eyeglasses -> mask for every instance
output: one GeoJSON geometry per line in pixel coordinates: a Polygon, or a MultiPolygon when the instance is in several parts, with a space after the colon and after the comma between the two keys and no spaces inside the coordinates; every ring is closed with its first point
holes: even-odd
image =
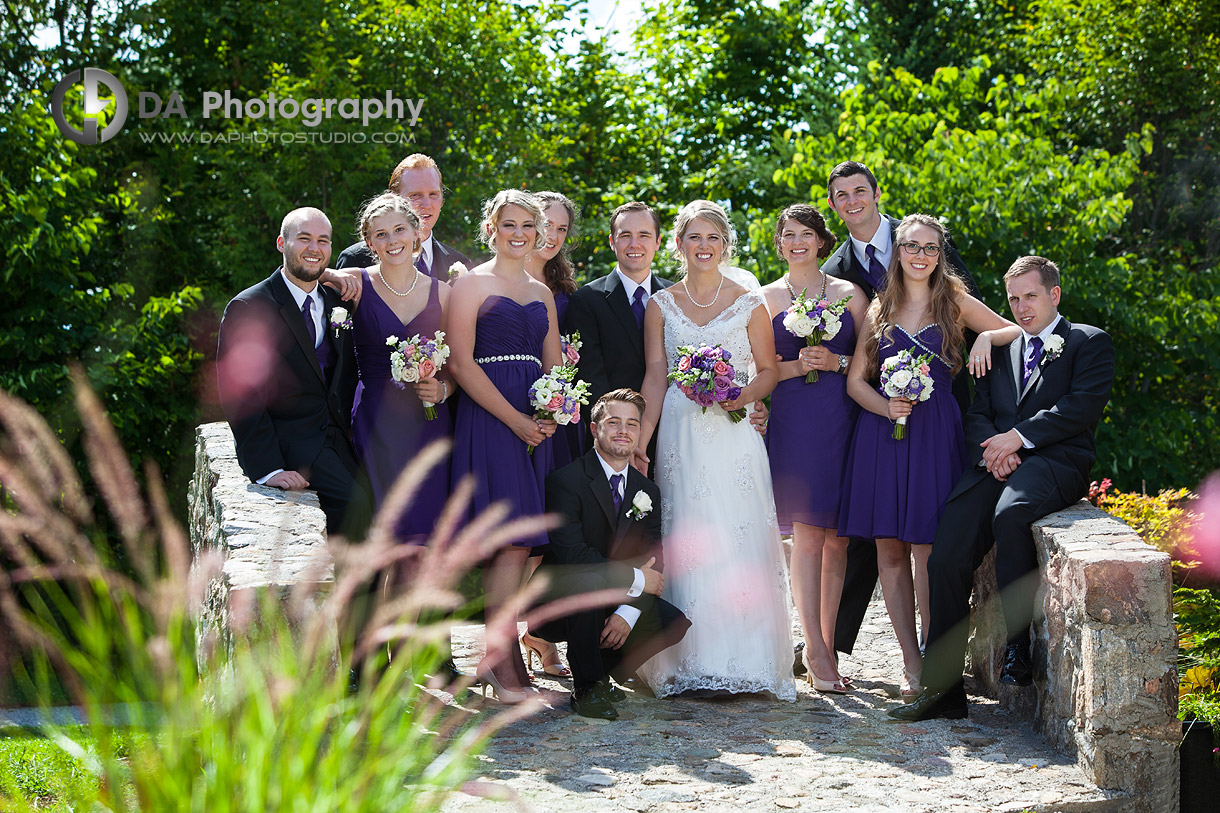
{"type": "Polygon", "coordinates": [[[920,245],[914,242],[899,243],[899,247],[908,255],[916,255],[921,252],[930,257],[934,257],[938,255],[940,251],[940,246],[933,244],[920,245]]]}

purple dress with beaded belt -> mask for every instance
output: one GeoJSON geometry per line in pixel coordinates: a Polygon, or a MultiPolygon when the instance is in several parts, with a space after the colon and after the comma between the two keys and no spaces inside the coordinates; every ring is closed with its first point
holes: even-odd
{"type": "MultiPolygon", "coordinates": [[[[553,469],[551,440],[546,440],[530,455],[524,442],[507,426],[464,393],[458,405],[454,433],[452,480],[455,487],[466,475],[473,478],[474,490],[469,516],[474,517],[494,503],[505,501],[509,508],[509,519],[544,514],[544,478],[553,469]]],[[[523,305],[508,297],[493,294],[484,301],[477,315],[474,357],[494,385],[513,407],[524,414],[533,415],[528,396],[529,387],[542,375],[541,361],[543,344],[549,328],[546,306],[542,301],[532,301],[523,305]]],[[[522,540],[516,545],[531,547],[545,545],[547,535],[543,532],[522,540]]]]}
{"type": "Polygon", "coordinates": [[[935,386],[929,400],[914,404],[904,440],[892,439],[893,425],[889,418],[864,410],[858,419],[847,461],[847,472],[838,528],[840,535],[864,538],[893,538],[913,544],[932,544],[948,495],[967,464],[961,414],[952,392],[952,377],[949,366],[941,359],[942,333],[934,323],[912,335],[895,324],[889,340],[883,339],[878,353],[881,363],[903,350],[934,355],[930,372],[935,386]]]}
{"type": "MultiPolygon", "coordinates": [[[[793,522],[824,528],[837,528],[848,444],[860,409],[846,392],[846,377],[836,372],[821,371],[817,382],[807,383],[803,375],[779,382],[772,394],[767,439],[777,513],[781,529],[789,533],[793,522]]],[[[783,325],[786,310],[772,319],[776,352],[785,361],[793,361],[807,344],[804,338],[793,335],[783,325]]],[[[845,311],[841,317],[841,328],[835,337],[823,341],[822,345],[833,354],[851,355],[855,344],[856,332],[851,311],[845,311]]]]}
{"type": "MultiPolygon", "coordinates": [[[[390,352],[385,340],[390,336],[407,339],[415,335],[429,338],[442,328],[442,312],[438,290],[439,282],[425,278],[430,287],[425,308],[404,325],[372,284],[368,271],[362,268],[363,289],[366,293],[353,317],[353,338],[359,377],[352,417],[352,426],[355,445],[369,479],[375,507],[379,508],[398,477],[417,452],[436,440],[448,438],[452,430],[450,412],[447,406],[437,408],[436,420],[425,420],[423,404],[411,386],[400,387],[391,377],[390,352]]],[[[446,457],[425,474],[412,501],[394,526],[400,540],[415,543],[426,542],[448,499],[450,482],[450,460],[446,457]]]]}

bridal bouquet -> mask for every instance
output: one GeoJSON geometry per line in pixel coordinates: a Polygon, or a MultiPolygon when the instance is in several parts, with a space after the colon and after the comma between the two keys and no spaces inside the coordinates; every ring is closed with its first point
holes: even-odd
{"type": "Polygon", "coordinates": [[[569,335],[561,335],[560,339],[561,343],[561,350],[564,357],[564,366],[574,366],[580,362],[580,351],[582,344],[579,331],[574,331],[569,335]]]}
{"type": "MultiPolygon", "coordinates": [[[[385,342],[390,349],[391,375],[397,386],[401,389],[410,384],[433,377],[449,358],[450,350],[445,341],[444,331],[438,331],[432,339],[422,339],[418,334],[406,340],[392,335],[385,342]]],[[[435,404],[424,400],[425,418],[431,421],[437,417],[435,404]]]]}
{"type": "MultiPolygon", "coordinates": [[[[806,298],[806,288],[794,299],[783,320],[783,327],[796,337],[806,338],[807,346],[812,347],[819,345],[823,340],[835,337],[841,329],[841,315],[846,309],[851,297],[845,297],[833,303],[823,298],[817,300],[806,298]]],[[[810,370],[805,377],[807,384],[818,381],[818,370],[810,370]]]]}
{"type": "MultiPolygon", "coordinates": [[[[580,406],[588,404],[589,394],[589,386],[587,382],[575,380],[576,367],[569,365],[555,367],[532,384],[528,392],[530,403],[535,409],[535,417],[541,419],[551,419],[561,426],[580,421],[580,406]]],[[[529,446],[529,453],[533,454],[534,446],[529,446]]]]}
{"type": "MultiPolygon", "coordinates": [[[[915,356],[908,350],[903,350],[896,355],[885,360],[881,366],[880,379],[883,393],[888,397],[902,397],[914,402],[928,400],[934,389],[934,383],[930,375],[930,365],[933,359],[930,354],[915,356]]],[[[896,420],[892,435],[895,440],[905,440],[907,415],[896,420]]]]}
{"type": "MultiPolygon", "coordinates": [[[[715,403],[739,398],[742,388],[734,384],[735,370],[729,362],[732,354],[718,345],[714,346],[701,345],[697,348],[686,346],[678,348],[679,357],[667,377],[691,400],[700,406],[704,412],[715,403]]],[[[725,410],[734,424],[746,418],[746,409],[725,410]]]]}

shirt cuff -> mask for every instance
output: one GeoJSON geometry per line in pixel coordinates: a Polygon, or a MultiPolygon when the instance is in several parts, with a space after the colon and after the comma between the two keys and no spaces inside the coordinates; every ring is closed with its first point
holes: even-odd
{"type": "Polygon", "coordinates": [[[286,470],[279,468],[265,475],[261,478],[255,481],[257,485],[265,485],[267,481],[275,476],[280,473],[282,473],[286,470]]]}
{"type": "Polygon", "coordinates": [[[640,568],[634,568],[635,577],[631,587],[628,591],[628,597],[633,598],[641,596],[645,586],[645,576],[640,568]]]}
{"type": "Polygon", "coordinates": [[[625,620],[629,627],[633,630],[635,625],[641,614],[641,609],[628,605],[620,605],[617,609],[614,614],[619,616],[625,620]]]}
{"type": "Polygon", "coordinates": [[[1034,444],[1027,439],[1024,435],[1014,428],[1013,431],[1017,433],[1025,449],[1034,449],[1034,444]]]}

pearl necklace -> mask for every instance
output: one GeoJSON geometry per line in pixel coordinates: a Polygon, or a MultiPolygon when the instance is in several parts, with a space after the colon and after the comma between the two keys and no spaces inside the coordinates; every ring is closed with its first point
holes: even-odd
{"type": "Polygon", "coordinates": [[[722,273],[721,278],[715,294],[712,301],[706,305],[702,304],[695,300],[691,294],[687,285],[687,280],[685,277],[682,282],[685,292],[692,303],[696,306],[704,309],[712,307],[717,300],[725,279],[722,273]]]}
{"type": "MultiPolygon", "coordinates": [[[[790,273],[786,273],[783,278],[791,297],[794,302],[797,298],[797,295],[790,281],[790,273]]],[[[821,291],[818,298],[819,301],[825,297],[827,285],[827,276],[824,272],[819,272],[822,278],[821,291]]]]}
{"type": "Polygon", "coordinates": [[[383,286],[393,294],[399,297],[405,297],[409,296],[416,286],[421,275],[418,268],[414,268],[415,275],[411,284],[406,292],[399,292],[388,284],[383,272],[380,276],[383,286]]]}

